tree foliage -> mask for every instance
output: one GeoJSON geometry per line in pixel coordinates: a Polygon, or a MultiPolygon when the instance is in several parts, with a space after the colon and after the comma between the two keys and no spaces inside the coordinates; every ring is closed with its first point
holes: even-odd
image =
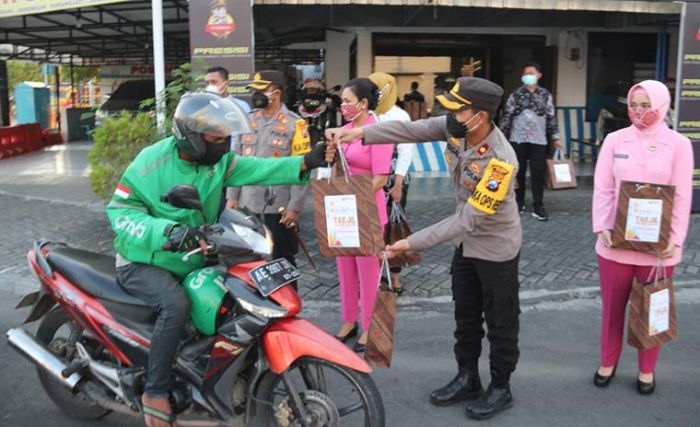
{"type": "Polygon", "coordinates": [[[106,118],[102,125],[96,128],[93,135],[94,143],[88,154],[88,158],[92,167],[90,178],[91,187],[97,196],[107,201],[114,191],[122,175],[128,166],[142,149],[156,142],[158,138],[154,118],[149,114],[144,112],[134,115],[124,111],[118,117],[106,118]]]}

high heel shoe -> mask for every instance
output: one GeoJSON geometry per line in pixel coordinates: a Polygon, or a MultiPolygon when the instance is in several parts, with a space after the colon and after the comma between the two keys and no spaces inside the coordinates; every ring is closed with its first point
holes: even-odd
{"type": "Polygon", "coordinates": [[[595,386],[603,388],[608,386],[615,375],[617,366],[616,365],[613,369],[612,373],[608,376],[603,376],[599,374],[597,369],[594,377],[594,382],[595,386]]]}
{"type": "Polygon", "coordinates": [[[354,337],[357,336],[358,330],[359,330],[359,326],[357,322],[356,321],[353,327],[349,333],[343,336],[340,336],[336,335],[337,339],[344,343],[348,341],[349,339],[354,337]]]}
{"type": "Polygon", "coordinates": [[[646,395],[650,395],[654,392],[655,388],[655,372],[653,378],[650,383],[644,382],[638,379],[637,382],[637,390],[639,394],[646,395]]]}
{"type": "Polygon", "coordinates": [[[366,348],[366,344],[361,344],[363,343],[356,342],[352,348],[356,353],[362,353],[364,352],[366,348]]]}

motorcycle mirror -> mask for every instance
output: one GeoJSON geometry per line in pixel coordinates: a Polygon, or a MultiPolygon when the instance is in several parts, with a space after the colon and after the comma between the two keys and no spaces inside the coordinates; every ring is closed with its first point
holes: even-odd
{"type": "Polygon", "coordinates": [[[196,187],[189,185],[180,184],[174,186],[165,194],[161,196],[161,201],[170,204],[175,207],[185,209],[192,209],[202,211],[203,208],[200,195],[196,187]]]}

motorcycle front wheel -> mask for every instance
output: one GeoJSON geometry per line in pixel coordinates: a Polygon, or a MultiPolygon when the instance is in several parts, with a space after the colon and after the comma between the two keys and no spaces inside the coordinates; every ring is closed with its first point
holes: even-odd
{"type": "MultiPolygon", "coordinates": [[[[287,371],[292,382],[313,421],[310,427],[333,427],[346,426],[385,427],[385,417],[382,398],[373,380],[369,375],[321,359],[305,357],[296,361],[287,371]]],[[[258,386],[256,396],[256,418],[259,426],[293,427],[301,427],[303,424],[296,414],[286,386],[281,375],[268,371],[263,375],[258,386]]]]}

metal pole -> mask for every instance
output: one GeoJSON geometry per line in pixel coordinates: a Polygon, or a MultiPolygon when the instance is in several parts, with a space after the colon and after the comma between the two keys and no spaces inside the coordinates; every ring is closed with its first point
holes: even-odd
{"type": "Polygon", "coordinates": [[[163,29],[162,4],[162,0],[152,0],[153,41],[154,70],[155,82],[156,104],[156,111],[157,125],[159,133],[164,133],[165,110],[165,101],[164,97],[165,81],[164,56],[163,29]]]}
{"type": "Polygon", "coordinates": [[[675,98],[673,127],[674,131],[678,129],[679,119],[678,121],[681,92],[681,86],[683,62],[685,27],[686,15],[687,11],[686,6],[686,2],[680,2],[682,6],[680,18],[677,64],[676,77],[675,98]]]}

